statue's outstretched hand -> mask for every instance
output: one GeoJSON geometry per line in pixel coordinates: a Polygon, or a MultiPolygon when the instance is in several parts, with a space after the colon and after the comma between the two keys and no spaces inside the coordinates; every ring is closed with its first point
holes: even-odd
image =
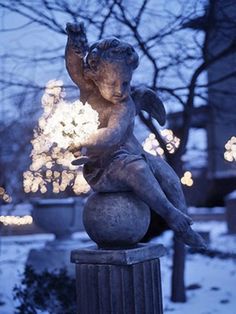
{"type": "Polygon", "coordinates": [[[71,162],[72,165],[77,166],[85,164],[89,161],[89,157],[87,156],[81,156],[71,162]]]}
{"type": "Polygon", "coordinates": [[[76,159],[72,161],[72,165],[77,166],[82,165],[88,162],[90,157],[86,156],[87,149],[85,148],[84,147],[71,145],[69,148],[69,151],[73,154],[76,159]]]}
{"type": "Polygon", "coordinates": [[[79,22],[81,23],[67,23],[66,28],[66,32],[68,36],[68,42],[75,52],[76,53],[82,56],[84,56],[88,49],[88,43],[84,25],[83,22],[79,22]]]}

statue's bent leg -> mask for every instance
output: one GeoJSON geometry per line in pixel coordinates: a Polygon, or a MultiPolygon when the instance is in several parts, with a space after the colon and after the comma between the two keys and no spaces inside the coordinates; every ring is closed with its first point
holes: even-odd
{"type": "Polygon", "coordinates": [[[127,163],[119,173],[119,179],[124,183],[132,190],[145,202],[155,211],[166,220],[171,229],[182,232],[188,229],[191,222],[190,218],[178,209],[169,201],[160,185],[155,177],[148,164],[143,160],[139,160],[127,163]]]}
{"type": "Polygon", "coordinates": [[[175,231],[179,238],[186,244],[195,247],[202,248],[206,248],[204,241],[199,234],[194,231],[190,226],[192,222],[191,218],[175,207],[168,199],[162,188],[158,182],[151,169],[147,163],[143,160],[139,160],[126,164],[123,168],[119,173],[119,179],[122,183],[128,187],[133,190],[133,192],[149,205],[150,208],[155,211],[161,216],[165,219],[171,229],[175,231]]]}
{"type": "Polygon", "coordinates": [[[156,157],[147,153],[146,156],[148,162],[155,177],[159,183],[166,196],[171,203],[177,208],[183,212],[185,213],[187,212],[187,208],[181,184],[179,178],[175,172],[167,162],[160,157],[156,157]]]}

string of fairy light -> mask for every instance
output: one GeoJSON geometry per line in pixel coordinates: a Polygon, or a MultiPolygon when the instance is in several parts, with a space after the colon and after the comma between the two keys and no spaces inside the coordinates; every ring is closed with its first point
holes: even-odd
{"type": "Polygon", "coordinates": [[[183,175],[182,179],[181,177],[181,182],[182,184],[187,186],[190,187],[193,185],[193,181],[192,174],[190,171],[186,171],[183,175]]]}
{"type": "MultiPolygon", "coordinates": [[[[0,215],[0,223],[1,223],[5,226],[15,225],[19,226],[32,224],[33,222],[33,220],[32,216],[28,215],[21,216],[7,215],[0,215]]],[[[11,197],[6,191],[3,187],[0,187],[0,198],[6,203],[10,203],[12,202],[12,198],[11,197]]]]}
{"type": "MultiPolygon", "coordinates": [[[[0,224],[1,222],[4,226],[15,225],[19,226],[31,224],[33,223],[33,219],[32,216],[28,215],[22,216],[4,215],[0,215],[0,224]]],[[[11,197],[6,191],[3,187],[0,187],[0,197],[5,203],[9,203],[12,202],[12,198],[11,197]]]]}
{"type": "Polygon", "coordinates": [[[1,198],[4,202],[8,203],[12,202],[12,198],[6,191],[3,187],[0,187],[0,200],[1,198]]]}
{"type": "MultiPolygon", "coordinates": [[[[161,147],[159,142],[156,138],[155,134],[151,133],[150,133],[143,143],[143,146],[144,150],[151,154],[155,156],[164,156],[164,151],[161,147]]],[[[164,129],[160,131],[160,132],[166,144],[166,148],[170,154],[173,154],[179,146],[180,142],[180,139],[176,136],[174,134],[172,130],[168,129],[164,129]]]]}
{"type": "Polygon", "coordinates": [[[32,216],[28,215],[21,216],[3,215],[1,215],[0,218],[0,224],[1,222],[4,226],[15,225],[20,226],[25,225],[29,225],[33,223],[33,219],[32,216]]]}
{"type": "MultiPolygon", "coordinates": [[[[155,156],[159,156],[164,157],[164,151],[161,147],[159,142],[156,138],[155,134],[151,133],[150,133],[143,143],[143,146],[144,150],[151,154],[155,156]]],[[[172,130],[168,129],[164,129],[160,131],[161,135],[166,144],[166,148],[167,150],[170,154],[174,154],[174,153],[179,146],[180,142],[180,139],[176,136],[174,134],[172,130]]],[[[182,184],[187,186],[190,187],[193,185],[193,181],[192,174],[190,171],[186,171],[180,179],[182,184]]]]}
{"type": "Polygon", "coordinates": [[[84,104],[78,100],[71,102],[64,101],[65,93],[63,87],[63,82],[59,80],[53,80],[48,82],[42,100],[43,114],[39,119],[37,128],[34,131],[34,137],[31,142],[33,147],[31,154],[32,162],[28,170],[23,175],[23,183],[25,193],[34,193],[39,192],[43,194],[47,192],[50,185],[52,192],[57,194],[64,191],[70,186],[76,195],[87,193],[90,189],[82,174],[82,167],[73,166],[71,162],[75,159],[73,155],[68,149],[71,145],[76,145],[85,139],[98,128],[99,123],[98,114],[88,103],[84,104]]]}
{"type": "Polygon", "coordinates": [[[236,160],[236,136],[233,136],[226,142],[225,146],[224,159],[229,162],[235,162],[236,160]]]}

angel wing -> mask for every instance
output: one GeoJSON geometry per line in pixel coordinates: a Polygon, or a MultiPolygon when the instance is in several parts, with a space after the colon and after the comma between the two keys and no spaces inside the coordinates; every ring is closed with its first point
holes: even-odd
{"type": "Polygon", "coordinates": [[[154,91],[148,88],[142,87],[140,88],[134,88],[131,93],[131,96],[136,106],[136,111],[138,115],[141,110],[147,111],[145,112],[149,113],[162,127],[165,124],[166,120],[166,112],[164,106],[162,102],[154,91]]]}

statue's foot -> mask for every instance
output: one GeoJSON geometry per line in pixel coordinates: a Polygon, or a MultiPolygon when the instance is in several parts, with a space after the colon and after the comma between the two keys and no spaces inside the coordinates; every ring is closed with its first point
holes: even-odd
{"type": "Polygon", "coordinates": [[[207,245],[203,238],[189,226],[187,230],[182,232],[176,232],[176,235],[177,239],[183,241],[185,244],[190,246],[194,248],[201,249],[207,249],[207,245]]]}
{"type": "Polygon", "coordinates": [[[178,210],[175,210],[177,211],[171,213],[170,217],[167,218],[169,219],[166,219],[169,226],[173,231],[178,232],[182,232],[186,231],[193,222],[191,218],[189,216],[178,210]]]}

